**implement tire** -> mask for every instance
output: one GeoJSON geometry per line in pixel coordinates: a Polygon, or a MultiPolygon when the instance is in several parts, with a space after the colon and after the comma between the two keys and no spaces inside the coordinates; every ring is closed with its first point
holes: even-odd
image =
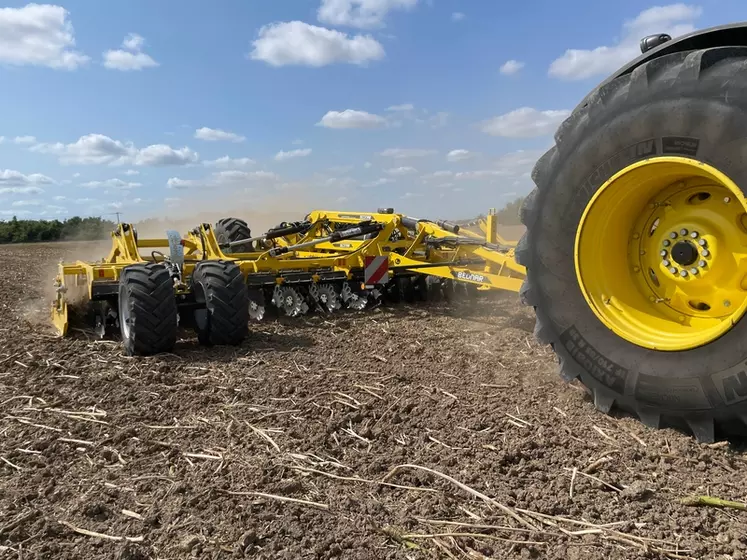
{"type": "Polygon", "coordinates": [[[128,266],[121,273],[119,283],[119,299],[118,303],[121,335],[126,355],[150,355],[171,352],[176,344],[178,324],[177,307],[172,278],[167,268],[163,264],[145,263],[128,266]]]}
{"type": "Polygon", "coordinates": [[[224,261],[203,261],[197,264],[192,274],[192,287],[196,302],[204,304],[205,308],[194,311],[194,323],[199,342],[204,345],[240,345],[248,335],[249,312],[249,295],[240,270],[235,263],[224,261]]]}
{"type": "MultiPolygon", "coordinates": [[[[215,233],[219,244],[228,243],[245,239],[251,238],[251,231],[246,221],[236,218],[231,217],[220,219],[215,225],[215,233]]],[[[225,254],[253,252],[253,248],[252,243],[245,243],[229,247],[221,248],[225,254]]]]}
{"type": "MultiPolygon", "coordinates": [[[[736,185],[747,186],[747,47],[720,47],[670,54],[657,58],[596,89],[557,129],[554,146],[539,159],[531,175],[537,187],[525,199],[520,216],[527,229],[516,250],[517,261],[528,269],[520,299],[536,311],[535,337],[542,343],[553,345],[565,381],[579,380],[593,397],[596,408],[605,413],[616,407],[637,415],[650,428],[681,428],[703,442],[713,442],[717,434],[747,434],[747,321],[741,314],[728,316],[729,299],[708,300],[727,319],[717,335],[707,337],[697,329],[686,330],[694,323],[721,319],[706,317],[705,304],[691,301],[692,313],[683,312],[668,334],[652,327],[679,302],[630,291],[615,299],[615,282],[607,268],[621,271],[620,287],[630,278],[631,286],[657,285],[641,266],[644,243],[660,243],[652,254],[662,263],[650,267],[660,285],[668,283],[686,290],[711,277],[702,294],[731,289],[740,297],[731,308],[744,307],[739,281],[731,288],[731,277],[713,275],[720,257],[724,263],[738,253],[725,250],[730,236],[717,237],[716,233],[732,233],[733,241],[743,241],[747,233],[743,193],[736,185]],[[714,169],[726,178],[730,196],[711,197],[709,191],[676,200],[708,204],[696,213],[683,202],[672,205],[640,204],[640,222],[632,218],[629,229],[617,228],[619,242],[603,249],[600,238],[583,246],[583,227],[590,227],[595,200],[600,203],[627,172],[638,173],[644,168],[656,170],[644,180],[662,184],[662,192],[691,193],[689,179],[673,179],[672,171],[678,164],[684,169],[714,169]],[[693,247],[696,268],[706,231],[685,230],[687,224],[698,220],[715,231],[707,243],[721,243],[709,256],[708,266],[693,273],[687,261],[680,270],[667,259],[674,258],[672,235],[693,247]],[[664,224],[670,211],[687,212],[692,221],[662,231],[635,228],[658,211],[664,224]],[[651,337],[639,336],[643,343],[633,343],[632,330],[605,322],[623,321],[642,310],[654,317],[639,332],[651,327],[651,337]],[[609,279],[610,293],[591,293],[585,279],[594,274],[609,279]],[[594,259],[583,258],[582,246],[601,256],[595,269],[594,259]],[[641,306],[626,306],[620,297],[640,301],[641,306]],[[729,220],[718,221],[730,203],[729,220]],[[594,305],[593,297],[601,298],[602,305],[594,305]]],[[[597,229],[601,237],[613,239],[612,228],[624,222],[620,205],[607,207],[606,229],[597,229]]],[[[619,202],[634,200],[625,191],[640,190],[641,181],[629,180],[618,193],[619,202]]],[[[703,185],[709,185],[701,171],[693,172],[703,185]]],[[[716,184],[702,188],[726,193],[716,184]]],[[[656,195],[643,189],[639,197],[656,195]]],[[[639,215],[628,209],[631,218],[639,215]]]]}

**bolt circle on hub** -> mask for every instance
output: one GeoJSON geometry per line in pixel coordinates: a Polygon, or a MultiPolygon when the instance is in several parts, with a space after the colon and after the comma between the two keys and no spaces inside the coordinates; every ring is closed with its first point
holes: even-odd
{"type": "Polygon", "coordinates": [[[587,205],[576,232],[575,259],[576,277],[585,299],[596,316],[610,330],[632,343],[645,348],[667,351],[687,350],[706,344],[727,332],[747,312],[747,201],[738,186],[717,169],[692,158],[665,156],[639,161],[618,172],[598,190],[587,205]]]}

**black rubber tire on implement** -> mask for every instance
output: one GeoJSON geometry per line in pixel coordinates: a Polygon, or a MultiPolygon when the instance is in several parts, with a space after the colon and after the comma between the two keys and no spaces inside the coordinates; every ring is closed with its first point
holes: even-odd
{"type": "Polygon", "coordinates": [[[176,300],[173,285],[173,281],[167,268],[161,263],[139,263],[126,267],[121,273],[119,283],[119,299],[118,303],[121,335],[126,355],[150,355],[171,352],[176,344],[178,324],[176,300]]]}
{"type": "Polygon", "coordinates": [[[599,321],[584,299],[575,274],[574,247],[575,231],[585,207],[598,188],[612,175],[634,162],[658,155],[685,156],[712,164],[739,185],[747,185],[747,71],[747,47],[724,47],[670,54],[651,61],[597,89],[561,125],[555,135],[556,144],[537,163],[531,175],[537,188],[526,198],[520,214],[527,231],[516,248],[516,260],[527,268],[527,277],[520,294],[523,302],[536,308],[535,337],[542,343],[551,344],[559,359],[561,374],[565,380],[579,379],[593,396],[597,408],[606,413],[614,406],[637,415],[647,426],[683,428],[702,442],[714,441],[716,432],[745,434],[747,422],[747,319],[743,319],[724,335],[707,345],[687,351],[664,352],[645,349],[620,338],[599,321]]]}
{"type": "Polygon", "coordinates": [[[196,265],[192,275],[192,288],[197,302],[205,304],[205,308],[194,311],[194,323],[199,342],[204,345],[240,345],[248,335],[249,312],[249,294],[239,267],[234,263],[226,261],[202,261],[196,265]]]}
{"type": "MultiPolygon", "coordinates": [[[[214,228],[216,237],[220,244],[232,242],[250,238],[251,236],[251,231],[246,221],[236,218],[231,217],[227,218],[223,218],[217,221],[214,228]]],[[[221,248],[224,254],[239,253],[244,253],[254,251],[251,242],[230,247],[221,248]]]]}

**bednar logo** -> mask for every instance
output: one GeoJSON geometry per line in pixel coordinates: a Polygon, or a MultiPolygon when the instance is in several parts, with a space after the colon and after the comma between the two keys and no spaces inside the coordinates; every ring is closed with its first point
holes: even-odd
{"type": "Polygon", "coordinates": [[[452,270],[452,275],[458,280],[477,283],[486,284],[491,284],[490,279],[485,275],[473,272],[461,270],[456,271],[452,270]]]}
{"type": "Polygon", "coordinates": [[[374,257],[369,256],[365,257],[364,280],[365,285],[384,284],[389,281],[388,268],[388,257],[384,256],[376,256],[374,257]]]}

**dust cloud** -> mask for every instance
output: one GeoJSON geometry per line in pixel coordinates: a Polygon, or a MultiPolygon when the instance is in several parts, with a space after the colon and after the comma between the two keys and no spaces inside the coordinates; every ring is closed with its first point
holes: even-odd
{"type": "Polygon", "coordinates": [[[183,234],[203,223],[215,224],[221,218],[231,217],[243,219],[248,223],[253,235],[259,235],[283,221],[300,221],[310,212],[321,207],[317,196],[311,197],[308,192],[289,188],[287,191],[258,195],[249,193],[239,196],[233,195],[216,199],[200,199],[187,196],[168,210],[168,214],[160,218],[153,218],[134,223],[139,235],[144,238],[163,238],[167,230],[175,230],[183,234]]]}

